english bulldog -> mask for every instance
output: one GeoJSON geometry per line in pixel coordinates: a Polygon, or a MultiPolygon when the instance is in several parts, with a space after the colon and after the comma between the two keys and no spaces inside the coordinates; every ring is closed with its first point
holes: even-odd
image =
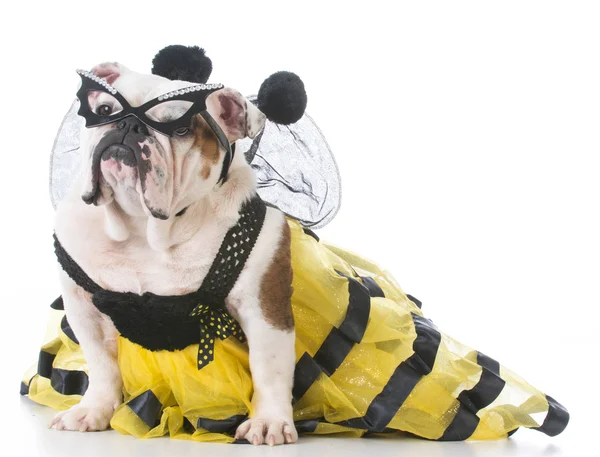
{"type": "MultiPolygon", "coordinates": [[[[226,151],[204,118],[195,113],[188,127],[176,130],[172,136],[159,133],[134,116],[83,130],[81,143],[84,171],[57,208],[55,232],[63,247],[92,280],[104,289],[117,292],[148,293],[167,296],[182,295],[199,289],[227,231],[236,224],[242,204],[256,194],[255,174],[242,154],[235,154],[224,181],[220,179],[226,151]]],[[[238,279],[225,301],[227,310],[239,323],[248,340],[250,365],[254,387],[252,416],[238,427],[235,437],[252,443],[275,445],[296,442],[298,438],[292,416],[291,397],[295,357],[294,347],[295,335],[291,304],[290,233],[284,214],[268,206],[262,229],[238,279]]],[[[123,384],[117,361],[117,331],[111,319],[95,307],[89,294],[59,267],[65,313],[88,363],[89,386],[80,403],[56,415],[50,425],[58,430],[93,431],[108,429],[113,412],[122,403],[123,384]]],[[[239,139],[256,136],[264,126],[265,116],[238,92],[227,87],[211,93],[206,99],[206,109],[232,145],[239,139]]],[[[159,76],[134,72],[117,63],[105,63],[94,67],[91,73],[117,90],[131,106],[136,107],[165,93],[190,86],[188,82],[169,80],[159,76]]],[[[158,122],[166,122],[186,111],[185,102],[175,101],[151,108],[146,115],[158,122]]],[[[99,115],[108,115],[116,107],[105,99],[110,94],[98,93],[89,97],[90,109],[99,115]]]]}

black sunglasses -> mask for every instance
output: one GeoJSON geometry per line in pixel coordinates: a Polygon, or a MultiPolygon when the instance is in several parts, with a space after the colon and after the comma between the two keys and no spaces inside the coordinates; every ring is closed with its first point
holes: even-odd
{"type": "Polygon", "coordinates": [[[131,106],[123,96],[112,86],[108,82],[92,73],[84,70],[76,70],[83,82],[76,95],[80,102],[78,114],[84,118],[87,129],[116,122],[130,116],[135,117],[152,129],[167,136],[172,137],[180,132],[189,130],[194,115],[200,114],[215,133],[220,143],[226,150],[223,166],[219,182],[225,181],[234,152],[224,133],[217,123],[208,112],[206,106],[206,98],[212,93],[223,88],[223,84],[198,84],[172,91],[157,97],[137,107],[131,106]],[[162,122],[149,118],[148,113],[156,107],[174,101],[186,101],[192,103],[187,110],[176,118],[162,122]],[[102,101],[93,109],[91,103],[95,98],[103,96],[102,101]]]}

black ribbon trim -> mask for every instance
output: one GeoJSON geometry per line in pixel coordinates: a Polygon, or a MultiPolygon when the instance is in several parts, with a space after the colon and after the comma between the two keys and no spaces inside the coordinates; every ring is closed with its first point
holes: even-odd
{"type": "Polygon", "coordinates": [[[20,395],[24,396],[29,394],[29,386],[23,382],[21,382],[20,387],[20,395]]]}
{"type": "Polygon", "coordinates": [[[355,343],[344,335],[339,328],[333,327],[315,355],[313,359],[322,369],[328,376],[332,376],[343,362],[352,349],[355,343]]]}
{"type": "Polygon", "coordinates": [[[367,327],[370,314],[370,297],[369,290],[362,284],[354,278],[348,276],[342,273],[338,272],[337,273],[348,279],[349,302],[344,320],[340,323],[339,331],[349,339],[355,343],[359,343],[362,339],[367,327]]]}
{"type": "Polygon", "coordinates": [[[441,335],[431,321],[416,314],[412,314],[417,336],[413,344],[414,354],[397,367],[380,394],[376,396],[369,406],[364,417],[356,418],[338,423],[353,428],[364,429],[378,433],[386,431],[388,425],[420,380],[432,370],[441,340],[441,335]]]}
{"type": "Polygon", "coordinates": [[[64,395],[83,395],[87,389],[89,384],[88,376],[84,371],[74,370],[69,370],[54,368],[53,365],[56,355],[48,353],[44,351],[40,351],[38,362],[38,375],[42,377],[50,379],[51,387],[57,392],[64,395]]]}
{"type": "Polygon", "coordinates": [[[53,368],[50,380],[52,388],[57,392],[63,395],[84,395],[87,390],[89,383],[88,375],[84,371],[72,370],[68,370],[53,368]]]}
{"type": "Polygon", "coordinates": [[[148,390],[126,403],[127,405],[148,427],[152,428],[156,427],[160,422],[160,415],[163,408],[162,405],[152,390],[148,390]]]}
{"type": "Polygon", "coordinates": [[[409,294],[406,294],[407,298],[410,300],[420,309],[422,308],[422,303],[421,301],[417,299],[413,296],[409,294]]]}
{"type": "Polygon", "coordinates": [[[500,364],[495,360],[477,351],[477,362],[482,368],[481,378],[478,382],[472,389],[461,392],[457,399],[460,403],[457,413],[439,441],[462,441],[471,437],[479,424],[480,420],[477,414],[480,410],[490,405],[501,393],[505,385],[505,381],[499,377],[500,364]]]}
{"type": "Polygon", "coordinates": [[[549,405],[549,409],[546,417],[543,423],[539,428],[533,428],[551,437],[556,436],[564,431],[568,424],[570,419],[570,415],[564,406],[563,406],[550,396],[546,395],[546,399],[549,405]]]}
{"type": "Polygon", "coordinates": [[[315,354],[314,358],[305,352],[296,365],[293,393],[294,402],[300,400],[323,371],[330,377],[339,368],[355,344],[360,342],[367,328],[370,312],[370,296],[368,288],[355,279],[337,271],[338,274],[348,279],[349,302],[344,319],[338,329],[334,326],[315,354]]]}
{"type": "Polygon", "coordinates": [[[389,428],[387,428],[382,431],[376,432],[370,431],[366,431],[364,435],[363,434],[363,438],[368,438],[379,435],[383,434],[387,435],[404,433],[401,430],[389,428]]]}
{"type": "Polygon", "coordinates": [[[38,362],[38,366],[37,371],[40,376],[50,379],[52,374],[53,367],[53,363],[55,359],[56,355],[55,354],[51,354],[42,350],[39,355],[38,362]]]}
{"type": "Polygon", "coordinates": [[[308,228],[303,228],[304,233],[310,236],[316,240],[318,243],[320,240],[320,239],[316,233],[312,230],[308,228]]]}
{"type": "Polygon", "coordinates": [[[324,418],[320,418],[318,419],[313,419],[297,421],[296,420],[294,424],[298,433],[314,433],[319,423],[325,422],[324,418]]]}
{"type": "Polygon", "coordinates": [[[294,383],[292,392],[293,398],[293,403],[301,399],[317,379],[322,372],[321,368],[308,353],[304,353],[295,366],[294,383]]]}
{"type": "Polygon", "coordinates": [[[199,418],[197,422],[197,428],[200,428],[212,433],[221,433],[223,434],[234,435],[236,430],[238,426],[242,424],[248,417],[247,415],[235,415],[228,418],[220,420],[217,420],[205,418],[199,418]]]}
{"type": "Polygon", "coordinates": [[[413,349],[416,353],[408,360],[415,358],[414,364],[416,370],[420,371],[423,375],[429,374],[432,370],[441,341],[441,334],[431,320],[413,313],[412,316],[417,336],[413,344],[413,349]]]}
{"type": "Polygon", "coordinates": [[[376,396],[369,406],[366,413],[363,417],[356,418],[341,422],[340,425],[344,425],[349,427],[368,430],[374,432],[383,432],[414,388],[423,376],[414,369],[411,365],[411,360],[409,359],[399,365],[380,394],[376,396]]]}
{"type": "Polygon", "coordinates": [[[184,418],[183,425],[183,429],[185,433],[189,434],[193,434],[196,430],[196,429],[192,423],[185,417],[184,418]]]}
{"type": "Polygon", "coordinates": [[[480,421],[479,417],[475,414],[473,414],[465,404],[461,403],[452,421],[438,441],[463,441],[468,439],[475,431],[480,421]]]}
{"type": "Polygon", "coordinates": [[[64,310],[64,303],[61,295],[49,306],[53,309],[56,310],[64,310]]]}
{"type": "Polygon", "coordinates": [[[518,427],[513,430],[507,433],[507,438],[510,437],[516,433],[519,429],[518,427]]]}
{"type": "Polygon", "coordinates": [[[500,376],[500,363],[480,352],[477,352],[477,362],[482,368],[482,373],[479,382],[470,390],[464,391],[460,394],[458,399],[466,405],[471,411],[475,413],[493,403],[503,390],[506,383],[500,376]]]}
{"type": "Polygon", "coordinates": [[[367,288],[371,297],[385,297],[385,295],[382,289],[373,278],[369,277],[361,277],[361,279],[363,283],[367,288]]]}
{"type": "Polygon", "coordinates": [[[355,279],[341,274],[348,279],[349,303],[346,311],[346,315],[339,328],[333,327],[329,334],[323,342],[314,357],[314,361],[319,365],[329,377],[339,368],[355,344],[361,341],[367,327],[370,313],[370,297],[369,290],[363,285],[355,279]]]}
{"type": "Polygon", "coordinates": [[[62,317],[61,324],[61,329],[66,336],[72,341],[76,344],[80,344],[68,322],[66,315],[62,317]]]}

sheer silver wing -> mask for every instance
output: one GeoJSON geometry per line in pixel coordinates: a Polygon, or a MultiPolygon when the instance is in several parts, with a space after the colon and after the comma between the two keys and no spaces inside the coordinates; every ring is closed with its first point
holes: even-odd
{"type": "MultiPolygon", "coordinates": [[[[242,152],[257,174],[259,195],[267,203],[278,208],[287,215],[299,221],[304,227],[321,228],[331,221],[336,215],[341,203],[341,182],[336,162],[322,133],[311,117],[305,114],[297,123],[285,126],[266,121],[265,128],[255,140],[245,139],[238,142],[238,152],[242,152]]],[[[73,183],[80,170],[80,131],[84,124],[83,119],[77,115],[78,101],[75,101],[63,120],[55,141],[51,156],[50,175],[50,191],[52,203],[55,208],[73,183]]]]}
{"type": "Polygon", "coordinates": [[[80,134],[81,130],[84,125],[84,120],[77,113],[79,106],[79,101],[75,100],[63,120],[56,137],[51,154],[50,167],[50,196],[54,209],[60,202],[75,180],[79,172],[80,166],[80,134]]]}
{"type": "Polygon", "coordinates": [[[336,215],[341,203],[341,181],[336,162],[324,136],[311,117],[306,114],[298,122],[286,126],[267,121],[261,135],[253,140],[247,139],[241,141],[240,146],[257,175],[258,185],[258,192],[262,199],[300,222],[304,227],[321,228],[331,221],[336,215]]]}

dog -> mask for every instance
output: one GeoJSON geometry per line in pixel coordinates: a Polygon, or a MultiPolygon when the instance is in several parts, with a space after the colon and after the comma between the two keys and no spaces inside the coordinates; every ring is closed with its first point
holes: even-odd
{"type": "MultiPolygon", "coordinates": [[[[242,205],[256,194],[255,174],[242,154],[235,154],[225,182],[219,182],[225,151],[214,132],[200,115],[195,114],[189,127],[170,137],[154,131],[135,117],[83,130],[81,145],[84,171],[56,209],[55,234],[69,254],[93,281],[104,289],[115,292],[150,293],[163,296],[183,295],[198,290],[208,272],[226,233],[237,222],[242,205]],[[115,129],[126,129],[125,135],[114,135],[115,129]]],[[[236,437],[253,443],[275,445],[296,442],[298,437],[293,421],[291,400],[295,358],[294,344],[295,336],[291,304],[292,284],[289,228],[283,213],[268,206],[262,229],[238,279],[225,301],[227,310],[239,323],[247,338],[254,391],[252,399],[253,414],[237,428],[236,437]]],[[[61,288],[66,316],[79,342],[88,365],[89,385],[80,403],[56,415],[50,425],[58,430],[95,431],[108,429],[113,412],[122,402],[123,383],[117,360],[117,331],[111,319],[95,307],[90,295],[59,267],[61,288]]],[[[264,128],[265,116],[236,90],[224,88],[210,94],[206,100],[207,110],[231,143],[246,137],[253,138],[264,128]]],[[[165,93],[189,86],[187,82],[169,80],[160,76],[137,73],[118,63],[104,63],[93,68],[92,73],[114,87],[134,107],[165,93]]],[[[159,122],[178,116],[182,102],[175,101],[156,106],[147,114],[159,122]]],[[[108,110],[99,96],[90,98],[91,109],[108,110]]]]}

